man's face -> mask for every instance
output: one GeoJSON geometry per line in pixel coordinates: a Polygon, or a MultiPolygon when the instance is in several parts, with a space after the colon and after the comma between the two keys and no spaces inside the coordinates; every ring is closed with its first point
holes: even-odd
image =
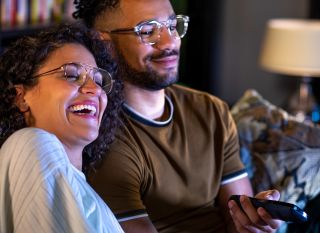
{"type": "MultiPolygon", "coordinates": [[[[151,45],[142,42],[140,37],[134,33],[126,34],[109,34],[114,44],[116,51],[119,56],[119,63],[121,74],[125,81],[142,88],[150,90],[158,90],[168,86],[177,81],[177,77],[179,58],[179,54],[181,39],[171,36],[166,27],[163,27],[159,39],[155,44],[151,45]]],[[[121,28],[132,28],[142,21],[154,19],[160,22],[166,21],[175,14],[169,1],[167,0],[122,0],[116,13],[112,13],[113,21],[107,30],[113,30],[121,28]]],[[[103,20],[109,20],[106,16],[103,20]]]]}

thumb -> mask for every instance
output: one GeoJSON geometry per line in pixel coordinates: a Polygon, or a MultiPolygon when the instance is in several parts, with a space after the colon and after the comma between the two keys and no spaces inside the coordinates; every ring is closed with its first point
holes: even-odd
{"type": "Polygon", "coordinates": [[[269,190],[258,193],[255,197],[258,198],[262,199],[273,200],[278,201],[280,198],[280,192],[278,190],[274,189],[273,190],[269,190]]]}

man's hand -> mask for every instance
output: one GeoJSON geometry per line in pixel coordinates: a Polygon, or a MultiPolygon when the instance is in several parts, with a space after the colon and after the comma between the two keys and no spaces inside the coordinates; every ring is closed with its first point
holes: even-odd
{"type": "MultiPolygon", "coordinates": [[[[231,200],[228,203],[230,214],[234,222],[236,228],[239,233],[249,233],[270,232],[275,232],[277,228],[281,225],[282,221],[278,220],[272,218],[267,211],[260,207],[256,210],[252,205],[248,197],[243,194],[240,198],[240,202],[242,207],[244,211],[242,211],[235,201],[231,200]]],[[[258,193],[255,197],[261,199],[275,200],[278,201],[280,197],[280,193],[276,190],[269,190],[258,193]]]]}

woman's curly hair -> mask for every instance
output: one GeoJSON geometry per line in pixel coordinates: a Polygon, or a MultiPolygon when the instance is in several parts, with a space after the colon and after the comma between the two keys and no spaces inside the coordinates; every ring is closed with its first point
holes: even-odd
{"type": "Polygon", "coordinates": [[[90,28],[94,26],[95,19],[99,16],[104,12],[110,9],[114,9],[119,6],[119,4],[120,0],[74,0],[74,3],[76,11],[73,13],[73,17],[77,19],[82,19],[86,25],[90,28]]]}
{"type": "Polygon", "coordinates": [[[25,88],[31,88],[37,84],[37,79],[32,78],[37,71],[51,53],[57,49],[68,43],[76,43],[81,45],[88,49],[93,55],[99,67],[110,72],[115,80],[112,91],[108,96],[108,103],[102,119],[99,135],[97,139],[85,147],[83,154],[83,169],[86,171],[89,167],[102,158],[109,145],[113,140],[116,129],[120,123],[118,114],[123,100],[122,92],[123,84],[116,76],[117,67],[111,57],[107,42],[100,40],[98,33],[80,24],[62,24],[58,26],[42,32],[35,36],[29,37],[24,37],[18,40],[7,49],[0,57],[0,143],[0,147],[9,136],[16,131],[27,126],[24,117],[15,104],[16,92],[15,85],[19,84],[23,84],[25,88]]]}

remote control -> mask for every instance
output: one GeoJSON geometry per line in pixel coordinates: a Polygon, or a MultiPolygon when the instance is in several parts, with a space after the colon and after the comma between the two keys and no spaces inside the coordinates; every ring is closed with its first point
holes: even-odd
{"type": "MultiPolygon", "coordinates": [[[[279,219],[283,221],[290,222],[301,223],[307,221],[308,219],[307,213],[306,213],[301,209],[297,206],[293,204],[285,202],[260,199],[249,197],[250,200],[252,204],[256,209],[260,207],[262,207],[270,214],[272,218],[277,219],[279,219]]],[[[233,195],[228,199],[230,200],[234,200],[242,210],[243,210],[240,203],[240,195],[233,195]]]]}

